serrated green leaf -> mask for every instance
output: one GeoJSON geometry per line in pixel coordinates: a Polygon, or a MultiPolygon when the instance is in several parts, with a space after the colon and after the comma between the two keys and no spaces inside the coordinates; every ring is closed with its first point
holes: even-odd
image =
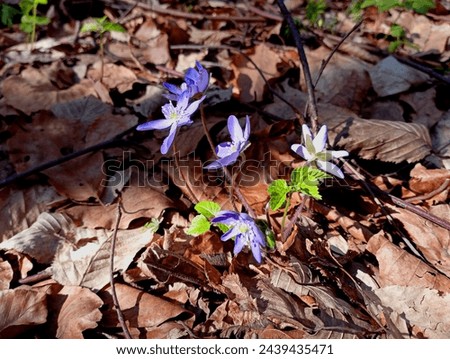
{"type": "Polygon", "coordinates": [[[103,26],[103,31],[106,32],[126,32],[126,29],[121,25],[117,23],[109,22],[105,22],[103,26]]]}
{"type": "Polygon", "coordinates": [[[402,38],[404,37],[406,33],[404,28],[402,26],[395,24],[393,24],[390,29],[390,33],[393,37],[398,38],[402,38]]]}
{"type": "Polygon", "coordinates": [[[34,19],[34,23],[37,25],[41,26],[49,24],[50,20],[49,18],[41,16],[36,16],[34,19]]]}
{"type": "Polygon", "coordinates": [[[80,30],[80,32],[97,32],[101,31],[102,28],[101,25],[96,22],[89,22],[83,24],[80,30]]]}
{"type": "Polygon", "coordinates": [[[12,26],[14,16],[20,13],[17,9],[13,7],[6,4],[1,4],[0,6],[1,18],[1,23],[9,27],[12,26]]]}
{"type": "Polygon", "coordinates": [[[154,233],[159,229],[160,221],[156,218],[152,218],[150,222],[148,222],[143,226],[148,229],[149,229],[154,233]]]}
{"type": "Polygon", "coordinates": [[[286,197],[288,193],[289,193],[291,189],[288,185],[286,181],[282,179],[279,179],[272,182],[267,189],[270,196],[270,200],[269,203],[271,210],[275,211],[282,207],[282,206],[286,201],[286,197]]]}
{"type": "Polygon", "coordinates": [[[210,229],[210,223],[206,217],[204,215],[200,214],[195,217],[192,221],[191,225],[187,231],[185,232],[190,235],[197,236],[202,234],[206,232],[210,229]]]}
{"type": "Polygon", "coordinates": [[[295,169],[291,175],[291,185],[296,191],[301,192],[310,196],[316,199],[320,199],[322,198],[319,192],[319,188],[318,188],[321,179],[330,178],[332,177],[324,172],[316,168],[311,167],[307,166],[303,166],[295,169]]]}
{"type": "Polygon", "coordinates": [[[200,214],[201,214],[208,219],[210,219],[214,217],[221,209],[220,205],[212,201],[201,201],[194,206],[195,210],[200,214]]]}
{"type": "Polygon", "coordinates": [[[431,0],[412,0],[409,8],[413,9],[416,12],[420,14],[425,14],[430,10],[436,7],[435,1],[431,0]]]}

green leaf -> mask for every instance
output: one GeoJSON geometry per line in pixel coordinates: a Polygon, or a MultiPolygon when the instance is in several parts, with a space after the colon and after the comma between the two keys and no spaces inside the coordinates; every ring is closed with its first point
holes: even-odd
{"type": "Polygon", "coordinates": [[[110,22],[106,22],[103,27],[103,32],[126,32],[126,29],[121,25],[117,23],[110,22]]]}
{"type": "Polygon", "coordinates": [[[210,229],[210,225],[211,225],[207,218],[202,214],[195,216],[192,221],[191,225],[187,231],[185,232],[190,235],[197,236],[202,234],[206,232],[210,229]]]}
{"type": "Polygon", "coordinates": [[[406,34],[405,29],[401,26],[396,24],[392,24],[390,30],[390,34],[397,39],[404,38],[406,34]]]}
{"type": "Polygon", "coordinates": [[[316,199],[320,199],[322,198],[319,192],[319,188],[320,180],[333,177],[326,173],[316,168],[311,167],[307,166],[302,166],[304,167],[299,167],[294,170],[291,175],[291,184],[293,188],[297,191],[301,192],[310,196],[316,199]]]}
{"type": "Polygon", "coordinates": [[[102,27],[99,23],[95,22],[87,22],[89,23],[84,23],[80,30],[80,32],[100,32],[102,28],[102,27]]]}
{"type": "Polygon", "coordinates": [[[411,9],[420,14],[425,14],[430,10],[436,7],[435,1],[431,0],[413,0],[411,1],[406,1],[406,7],[407,7],[411,9]]]}
{"type": "Polygon", "coordinates": [[[20,11],[13,7],[6,4],[1,4],[0,6],[1,20],[2,24],[7,25],[5,26],[11,27],[13,23],[13,20],[14,16],[20,13],[20,11]]]}
{"type": "Polygon", "coordinates": [[[270,196],[270,200],[269,203],[271,210],[275,211],[279,209],[286,201],[286,197],[288,193],[289,193],[291,189],[288,185],[286,181],[282,179],[279,179],[274,181],[270,184],[268,188],[268,192],[270,196]]]}
{"type": "Polygon", "coordinates": [[[159,220],[157,218],[152,218],[150,222],[148,222],[143,226],[148,229],[150,229],[154,234],[159,228],[160,223],[159,220]]]}
{"type": "Polygon", "coordinates": [[[34,19],[35,24],[40,26],[47,25],[49,24],[50,20],[49,18],[41,16],[36,16],[34,19]]]}
{"type": "Polygon", "coordinates": [[[197,212],[205,217],[205,218],[210,219],[214,217],[215,217],[216,213],[220,211],[221,209],[220,205],[212,201],[200,201],[200,202],[196,204],[194,208],[197,212]]]}
{"type": "Polygon", "coordinates": [[[265,234],[267,246],[270,249],[274,249],[276,244],[276,238],[274,232],[270,229],[268,224],[267,221],[261,220],[257,220],[257,224],[263,232],[265,234]]]}

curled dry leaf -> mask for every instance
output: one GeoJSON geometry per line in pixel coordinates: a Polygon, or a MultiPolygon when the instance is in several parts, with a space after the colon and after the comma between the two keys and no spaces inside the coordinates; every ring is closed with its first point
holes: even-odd
{"type": "Polygon", "coordinates": [[[61,339],[83,339],[83,330],[90,329],[97,327],[97,323],[103,317],[99,309],[104,303],[98,296],[88,289],[79,287],[69,286],[62,287],[59,285],[52,285],[47,292],[49,297],[48,305],[50,315],[48,321],[53,332],[51,337],[55,337],[61,339]]]}
{"type": "Polygon", "coordinates": [[[441,295],[438,290],[427,288],[420,288],[412,286],[406,286],[394,285],[374,290],[375,294],[379,297],[384,305],[391,308],[397,313],[405,317],[412,331],[418,338],[446,339],[450,339],[450,318],[448,314],[448,309],[450,305],[450,294],[441,295]]]}
{"type": "Polygon", "coordinates": [[[30,326],[41,324],[46,322],[48,313],[47,309],[46,294],[34,289],[24,286],[15,289],[0,291],[0,338],[12,338],[24,331],[30,326]]]}
{"type": "MultiPolygon", "coordinates": [[[[450,277],[450,255],[449,251],[450,243],[450,232],[447,230],[431,222],[400,208],[396,208],[392,216],[400,221],[410,236],[415,246],[430,263],[441,272],[450,277]]],[[[442,214],[447,214],[448,218],[442,217],[442,219],[450,221],[450,205],[441,205],[432,208],[436,211],[438,211],[442,214]]]]}
{"type": "Polygon", "coordinates": [[[56,103],[69,101],[78,98],[91,95],[95,96],[95,92],[93,82],[89,80],[84,80],[67,89],[63,90],[58,89],[50,83],[40,84],[35,84],[29,80],[19,76],[12,76],[5,79],[2,84],[1,91],[5,98],[7,104],[23,112],[28,115],[41,110],[49,110],[56,103]]]}
{"type": "MultiPolygon", "coordinates": [[[[167,300],[161,298],[129,286],[123,284],[117,283],[115,287],[120,306],[126,320],[131,328],[154,328],[159,326],[164,323],[183,315],[184,319],[188,319],[185,323],[192,326],[193,318],[192,313],[183,308],[183,306],[178,303],[167,300]]],[[[99,293],[99,295],[108,307],[104,314],[102,324],[108,327],[118,327],[117,313],[113,308],[112,298],[110,292],[110,287],[108,289],[99,293]]]]}
{"type": "Polygon", "coordinates": [[[35,184],[32,187],[21,189],[14,187],[5,188],[0,191],[0,212],[2,215],[0,222],[0,242],[5,240],[24,230],[29,227],[31,223],[35,222],[40,214],[48,209],[51,203],[64,199],[51,186],[35,184]]]}
{"type": "Polygon", "coordinates": [[[396,246],[388,240],[383,232],[379,232],[370,239],[367,245],[367,250],[376,256],[379,266],[379,276],[376,278],[381,287],[393,285],[420,287],[435,289],[439,291],[449,293],[450,291],[450,279],[432,268],[420,260],[403,249],[396,246]]]}
{"type": "Polygon", "coordinates": [[[0,259],[0,291],[6,290],[10,288],[10,283],[13,278],[14,273],[13,272],[11,265],[6,261],[2,261],[4,260],[0,259]]]}
{"type": "Polygon", "coordinates": [[[64,237],[70,230],[72,223],[66,216],[56,213],[52,214],[45,212],[40,214],[36,221],[28,228],[0,244],[0,249],[10,250],[12,249],[28,255],[43,264],[50,264],[53,259],[59,245],[61,241],[64,241],[64,237]]]}
{"type": "MultiPolygon", "coordinates": [[[[105,286],[109,281],[110,271],[110,254],[112,235],[110,231],[103,230],[81,229],[77,229],[76,234],[79,243],[82,239],[97,239],[93,242],[90,242],[79,248],[74,248],[74,246],[66,242],[61,243],[58,249],[52,264],[53,279],[63,285],[76,286],[84,286],[95,290],[99,290],[105,286]]],[[[139,228],[132,230],[118,230],[117,235],[115,251],[115,264],[114,271],[122,271],[126,269],[132,261],[137,252],[152,240],[153,231],[139,228]]]]}

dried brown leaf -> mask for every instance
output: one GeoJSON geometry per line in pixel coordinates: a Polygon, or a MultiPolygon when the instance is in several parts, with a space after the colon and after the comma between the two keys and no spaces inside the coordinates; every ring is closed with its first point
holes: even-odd
{"type": "MultiPolygon", "coordinates": [[[[174,319],[182,315],[186,318],[189,318],[188,323],[193,319],[191,313],[185,309],[178,303],[169,301],[123,284],[117,283],[115,286],[119,303],[125,318],[131,328],[154,328],[159,326],[164,323],[174,319]]],[[[116,310],[112,308],[112,299],[110,293],[110,289],[98,293],[108,307],[103,316],[102,324],[108,327],[119,327],[116,310]]]]}
{"type": "Polygon", "coordinates": [[[0,222],[0,242],[9,238],[29,227],[38,217],[41,213],[47,210],[51,203],[64,199],[50,186],[35,184],[32,187],[21,189],[14,187],[5,188],[0,191],[0,212],[4,216],[0,222]]]}
{"type": "MultiPolygon", "coordinates": [[[[400,221],[410,236],[415,246],[430,263],[441,272],[450,277],[450,254],[448,250],[450,246],[450,232],[447,230],[429,221],[400,208],[396,208],[392,216],[400,221]]],[[[450,205],[440,205],[433,207],[433,209],[447,215],[447,218],[442,217],[443,220],[450,221],[450,205]]]]}
{"type": "Polygon", "coordinates": [[[10,283],[13,278],[14,273],[12,268],[9,262],[1,260],[0,258],[0,291],[6,290],[10,288],[10,283]]]}
{"type": "Polygon", "coordinates": [[[54,325],[54,337],[61,339],[83,339],[83,330],[90,329],[97,327],[97,323],[103,317],[99,309],[103,305],[103,301],[95,294],[87,288],[75,287],[68,286],[62,287],[54,284],[50,290],[48,303],[50,315],[48,321],[54,325]]]}
{"type": "Polygon", "coordinates": [[[367,250],[376,256],[379,266],[379,276],[376,278],[379,284],[383,287],[394,285],[420,287],[435,289],[442,292],[450,293],[450,279],[443,275],[404,250],[396,246],[388,240],[386,236],[383,232],[379,232],[370,239],[367,245],[367,250]]]}
{"type": "MultiPolygon", "coordinates": [[[[80,248],[75,248],[71,245],[65,242],[58,248],[55,258],[52,264],[53,279],[64,285],[73,286],[82,286],[97,290],[103,288],[109,281],[110,252],[112,236],[112,232],[104,230],[77,229],[78,240],[96,238],[96,241],[86,244],[80,248]]],[[[153,234],[152,230],[146,230],[139,228],[132,230],[121,230],[117,231],[117,235],[115,253],[115,264],[114,271],[122,271],[126,269],[132,261],[137,252],[152,240],[153,234]]]]}
{"type": "Polygon", "coordinates": [[[15,289],[0,291],[0,338],[9,338],[14,337],[21,332],[27,329],[27,326],[41,324],[46,322],[48,313],[47,309],[46,294],[31,288],[23,286],[15,289]]]}
{"type": "Polygon", "coordinates": [[[64,215],[56,213],[51,214],[45,212],[40,214],[36,221],[28,228],[0,244],[0,249],[8,250],[13,249],[21,253],[25,253],[39,262],[45,264],[49,264],[53,259],[60,243],[64,240],[64,236],[69,232],[71,225],[71,221],[64,215]]]}
{"type": "Polygon", "coordinates": [[[450,339],[450,320],[448,314],[448,309],[450,305],[450,294],[443,295],[438,292],[438,290],[426,288],[420,288],[412,286],[403,286],[396,285],[389,286],[375,290],[376,295],[379,297],[384,305],[391,308],[397,313],[405,317],[413,332],[418,338],[446,339],[450,339]]]}

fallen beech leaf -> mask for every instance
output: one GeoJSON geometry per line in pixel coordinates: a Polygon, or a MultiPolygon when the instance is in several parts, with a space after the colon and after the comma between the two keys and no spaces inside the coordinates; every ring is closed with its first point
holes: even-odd
{"type": "Polygon", "coordinates": [[[6,290],[10,288],[10,283],[13,278],[14,273],[13,272],[11,265],[6,261],[2,261],[4,260],[0,259],[0,291],[6,290]]]}
{"type": "MultiPolygon", "coordinates": [[[[137,80],[135,73],[126,67],[121,65],[117,65],[112,63],[104,64],[103,75],[101,81],[108,89],[112,89],[116,88],[121,93],[132,89],[133,85],[137,80]]],[[[100,75],[101,61],[97,61],[87,73],[87,77],[95,80],[100,82],[100,75]]]]}
{"type": "MultiPolygon", "coordinates": [[[[428,169],[419,163],[411,170],[410,175],[412,177],[409,182],[409,188],[417,194],[415,195],[426,195],[436,190],[442,186],[446,180],[450,180],[450,171],[443,169],[428,169]]],[[[447,188],[442,189],[442,191],[427,199],[427,203],[431,204],[446,201],[450,190],[450,186],[447,186],[447,188]]]]}
{"type": "Polygon", "coordinates": [[[367,250],[376,256],[379,266],[379,274],[376,279],[381,287],[395,285],[421,287],[435,289],[442,292],[450,293],[450,279],[432,268],[404,250],[391,243],[383,232],[379,232],[372,237],[368,242],[367,246],[367,250]]]}
{"type": "Polygon", "coordinates": [[[26,330],[28,326],[45,323],[47,320],[47,311],[46,294],[26,286],[23,286],[15,289],[0,291],[0,338],[11,338],[26,330]]]}
{"type": "MultiPolygon", "coordinates": [[[[192,313],[184,309],[182,305],[161,298],[129,286],[123,284],[117,283],[115,287],[119,303],[125,318],[131,328],[152,328],[157,327],[167,321],[172,320],[182,315],[189,317],[192,323],[193,318],[192,313]]],[[[108,327],[118,327],[117,314],[113,306],[109,287],[108,289],[99,293],[100,296],[108,307],[104,313],[102,324],[108,327]]]]}
{"type": "Polygon", "coordinates": [[[2,213],[2,220],[0,220],[0,242],[5,240],[24,230],[29,227],[31,223],[35,222],[39,215],[43,212],[47,210],[51,203],[65,198],[61,196],[51,186],[45,185],[33,184],[33,186],[28,188],[20,189],[16,187],[3,188],[0,192],[0,213],[2,213]]]}
{"type": "MultiPolygon", "coordinates": [[[[53,279],[61,284],[71,286],[84,286],[95,290],[99,290],[105,286],[109,281],[110,271],[110,252],[112,236],[112,232],[104,230],[77,229],[78,240],[96,238],[96,242],[91,242],[79,248],[75,248],[64,241],[58,249],[52,264],[53,279]]],[[[132,230],[118,230],[117,233],[114,263],[115,263],[114,271],[122,271],[126,269],[132,261],[138,251],[151,241],[153,235],[153,231],[139,228],[132,230]]]]}
{"type": "Polygon", "coordinates": [[[448,315],[448,309],[450,305],[450,294],[443,295],[438,292],[438,290],[426,288],[420,288],[412,286],[402,286],[396,285],[382,288],[375,290],[375,294],[379,297],[384,305],[391,308],[396,312],[405,317],[409,325],[413,327],[413,332],[417,332],[422,337],[434,339],[450,339],[450,318],[448,315]]]}
{"type": "Polygon", "coordinates": [[[50,83],[40,84],[37,85],[28,80],[20,76],[12,76],[5,79],[2,84],[1,89],[7,104],[23,112],[28,115],[41,110],[49,110],[55,104],[61,102],[66,102],[78,98],[91,95],[95,96],[95,93],[92,81],[88,80],[83,80],[78,84],[74,85],[68,89],[64,90],[59,90],[50,83]]]}
{"type": "MultiPolygon", "coordinates": [[[[394,208],[395,213],[391,213],[392,217],[400,221],[410,236],[415,246],[426,259],[441,272],[450,277],[450,255],[449,251],[450,243],[450,232],[447,230],[431,222],[400,208],[394,208]]],[[[448,221],[450,220],[450,214],[449,205],[440,205],[433,208],[438,211],[437,207],[445,208],[448,216],[448,218],[441,218],[448,221]]]]}
{"type": "Polygon", "coordinates": [[[48,322],[54,321],[54,337],[62,339],[83,339],[83,330],[90,329],[97,327],[97,323],[103,317],[99,309],[103,305],[103,301],[95,294],[87,288],[75,287],[67,286],[53,285],[50,291],[48,304],[50,316],[48,322]]]}
{"type": "Polygon", "coordinates": [[[399,62],[395,57],[390,56],[380,61],[380,62],[368,71],[369,72],[373,87],[376,93],[381,97],[397,94],[409,90],[411,86],[416,86],[427,81],[429,77],[422,72],[399,62]]]}
{"type": "Polygon", "coordinates": [[[0,249],[13,249],[21,253],[24,253],[35,259],[40,263],[45,264],[49,264],[53,259],[59,245],[64,239],[64,235],[69,232],[71,225],[71,221],[64,215],[56,213],[52,214],[44,212],[40,214],[36,221],[28,228],[0,244],[0,249]]]}

